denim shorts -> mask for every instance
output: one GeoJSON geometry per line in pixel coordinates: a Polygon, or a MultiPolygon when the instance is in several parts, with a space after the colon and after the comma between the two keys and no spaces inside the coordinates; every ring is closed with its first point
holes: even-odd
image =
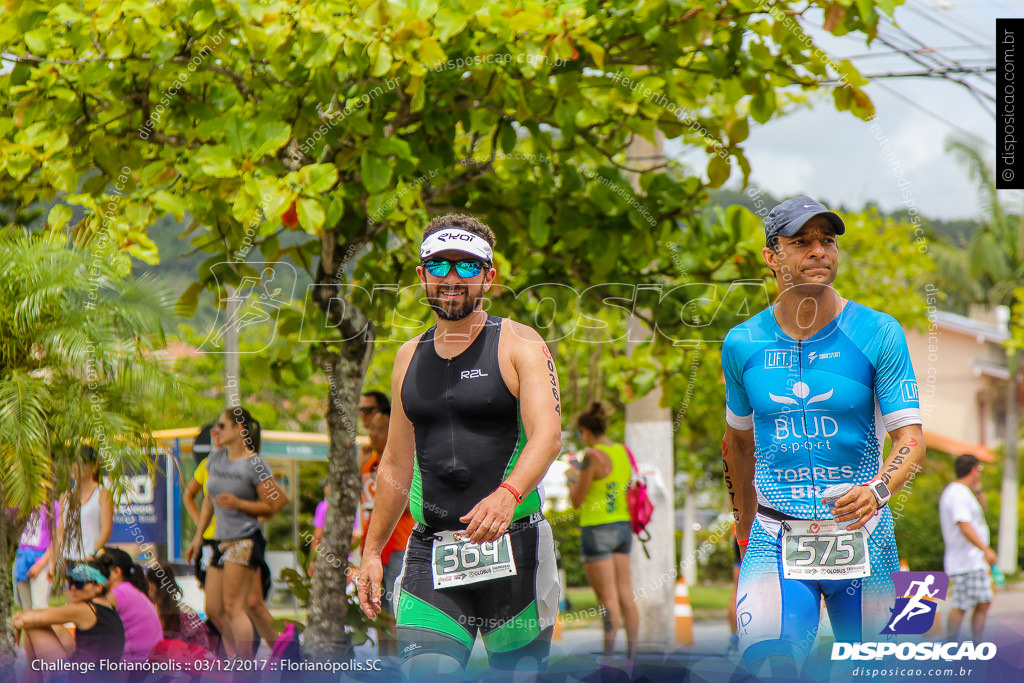
{"type": "Polygon", "coordinates": [[[581,560],[585,562],[595,562],[611,558],[612,554],[630,554],[633,534],[629,520],[598,525],[581,527],[580,538],[581,560]]]}

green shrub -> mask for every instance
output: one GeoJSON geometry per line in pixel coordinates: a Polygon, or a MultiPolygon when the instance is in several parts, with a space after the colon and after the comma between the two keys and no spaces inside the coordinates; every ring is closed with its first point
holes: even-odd
{"type": "MultiPolygon", "coordinates": [[[[946,486],[954,480],[953,456],[929,450],[923,468],[889,503],[894,518],[896,535],[900,558],[908,563],[910,569],[916,571],[943,570],[944,543],[942,537],[939,515],[939,499],[946,486]]],[[[988,509],[985,516],[990,530],[990,545],[995,549],[998,539],[1002,469],[998,464],[986,464],[983,470],[982,484],[986,494],[988,509]]],[[[1018,567],[1024,567],[1024,537],[1021,537],[1018,555],[1018,567]]],[[[1024,504],[1018,506],[1020,528],[1024,530],[1024,504]]],[[[1020,501],[1024,503],[1024,489],[1020,501]]]]}
{"type": "Polygon", "coordinates": [[[547,517],[552,529],[557,551],[561,555],[562,566],[565,572],[566,586],[585,586],[589,585],[580,560],[580,535],[579,518],[577,512],[572,509],[550,513],[547,517]]]}

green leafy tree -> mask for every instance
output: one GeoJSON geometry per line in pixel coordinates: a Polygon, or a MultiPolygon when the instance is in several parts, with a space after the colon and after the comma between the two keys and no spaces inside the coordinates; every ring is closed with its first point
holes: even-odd
{"type": "MultiPolygon", "coordinates": [[[[239,341],[240,372],[237,397],[240,404],[248,408],[264,429],[288,431],[323,432],[324,395],[327,385],[325,378],[313,373],[313,367],[280,362],[275,356],[268,360],[260,357],[262,347],[275,335],[272,325],[242,337],[239,341]]],[[[159,430],[202,425],[213,420],[224,410],[227,400],[224,384],[225,372],[225,355],[221,353],[205,353],[199,351],[207,336],[207,332],[198,333],[189,324],[181,324],[175,334],[168,336],[168,343],[176,355],[169,362],[182,385],[188,388],[192,400],[185,403],[156,406],[153,420],[159,430]]]]}
{"type": "Polygon", "coordinates": [[[1021,405],[1020,354],[1021,342],[1024,338],[1024,289],[1019,286],[1024,280],[1024,201],[1016,214],[1010,212],[996,187],[993,167],[977,146],[958,140],[952,140],[946,145],[967,167],[971,178],[977,182],[984,220],[980,228],[973,230],[965,240],[944,236],[933,244],[932,252],[943,291],[951,305],[964,309],[972,303],[986,307],[1006,306],[1009,312],[1008,328],[1011,338],[1005,345],[1008,375],[1006,390],[1007,437],[1004,444],[998,551],[1000,555],[1000,567],[1007,575],[1018,571],[1019,462],[1018,451],[1021,405]]]}
{"type": "MultiPolygon", "coordinates": [[[[10,586],[14,550],[29,515],[70,488],[70,468],[81,445],[90,443],[100,455],[107,482],[117,499],[125,476],[149,466],[149,405],[181,397],[171,376],[155,357],[163,342],[162,319],[170,311],[152,280],[130,280],[94,251],[71,248],[63,234],[35,235],[11,227],[0,230],[0,387],[0,506],[14,515],[0,515],[0,584],[10,586]]],[[[0,591],[0,664],[11,664],[15,654],[11,626],[11,590],[0,591]]],[[[65,544],[80,543],[70,532],[65,544]]],[[[73,507],[62,514],[75,516],[78,510],[73,507]]]]}
{"type": "MultiPolygon", "coordinates": [[[[297,305],[276,305],[277,338],[266,360],[320,368],[327,376],[332,496],[324,548],[338,555],[346,547],[356,506],[355,409],[376,333],[391,335],[394,298],[381,284],[411,285],[419,233],[428,216],[457,208],[481,215],[498,234],[509,309],[537,306],[540,285],[568,283],[582,312],[607,308],[623,292],[609,283],[669,285],[676,274],[664,245],[680,242],[694,279],[713,282],[744,275],[757,253],[744,247],[744,234],[757,232],[749,214],[726,212],[724,224],[700,216],[707,189],[750,170],[742,148],[752,122],[762,124],[803,98],[785,89],[795,84],[812,91],[824,80],[841,79],[832,90],[835,106],[866,119],[873,111],[853,65],[825,60],[800,26],[814,15],[833,33],[876,33],[879,9],[891,14],[894,1],[845,3],[747,0],[543,5],[507,1],[301,2],[230,3],[225,0],[161,3],[89,1],[42,10],[25,2],[8,8],[0,22],[0,40],[13,67],[0,77],[10,115],[0,119],[1,190],[21,206],[60,195],[81,213],[54,216],[51,227],[103,233],[126,253],[152,263],[158,256],[147,230],[163,212],[189,219],[193,244],[212,254],[179,304],[187,314],[206,288],[221,296],[261,275],[263,264],[287,257],[315,283],[297,305]],[[635,169],[625,151],[633,139],[660,136],[708,151],[707,167],[695,172],[664,164],[635,169]],[[280,237],[288,230],[308,237],[289,247],[280,237]],[[100,221],[115,194],[119,199],[107,220],[100,221]]],[[[315,656],[344,650],[344,576],[326,568],[315,576],[306,645],[315,656]]],[[[662,301],[651,289],[634,301],[637,312],[663,303],[675,325],[697,286],[662,301]]]]}

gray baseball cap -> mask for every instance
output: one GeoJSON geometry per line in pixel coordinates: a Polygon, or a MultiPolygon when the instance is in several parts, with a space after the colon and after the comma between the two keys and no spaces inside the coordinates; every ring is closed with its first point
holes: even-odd
{"type": "Polygon", "coordinates": [[[823,215],[829,220],[833,227],[837,236],[845,233],[845,225],[841,218],[835,213],[830,211],[819,202],[807,196],[799,196],[784,201],[770,211],[765,221],[766,243],[770,244],[773,237],[780,236],[790,237],[800,230],[808,220],[816,216],[823,215]]]}

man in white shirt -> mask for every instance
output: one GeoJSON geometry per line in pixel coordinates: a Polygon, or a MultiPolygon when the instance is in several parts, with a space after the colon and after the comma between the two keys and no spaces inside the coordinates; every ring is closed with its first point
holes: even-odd
{"type": "Polygon", "coordinates": [[[966,454],[958,457],[955,463],[956,480],[947,486],[940,498],[939,505],[941,529],[945,545],[944,566],[952,588],[952,608],[949,615],[948,630],[950,639],[957,639],[964,614],[973,608],[971,624],[974,642],[980,642],[987,615],[993,596],[988,566],[997,563],[997,555],[989,546],[990,537],[983,510],[984,496],[981,486],[981,467],[976,456],[966,454]]]}

